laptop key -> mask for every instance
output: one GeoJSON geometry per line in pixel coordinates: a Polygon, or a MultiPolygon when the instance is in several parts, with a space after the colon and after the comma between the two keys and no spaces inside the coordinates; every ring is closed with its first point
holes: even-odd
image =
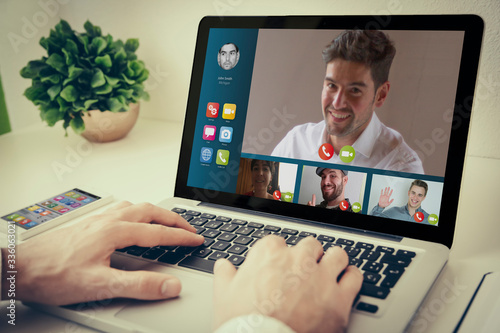
{"type": "Polygon", "coordinates": [[[217,239],[221,241],[231,242],[233,239],[237,237],[235,234],[228,233],[224,233],[217,238],[217,239]]]}
{"type": "Polygon", "coordinates": [[[224,252],[216,251],[215,252],[211,254],[208,258],[210,260],[216,260],[224,258],[226,258],[230,255],[224,252]]]}
{"type": "Polygon", "coordinates": [[[239,219],[233,219],[231,223],[234,224],[242,225],[246,225],[247,223],[247,221],[239,219]]]}
{"type": "Polygon", "coordinates": [[[353,246],[355,242],[351,240],[340,238],[338,239],[337,239],[336,243],[341,245],[352,246],[353,246]]]}
{"type": "Polygon", "coordinates": [[[376,262],[371,261],[367,261],[363,267],[362,268],[364,271],[368,271],[373,273],[377,273],[380,272],[383,267],[383,264],[376,262]]]}
{"type": "Polygon", "coordinates": [[[318,241],[325,242],[334,242],[335,238],[330,236],[322,235],[320,235],[317,237],[318,241]]]}
{"type": "Polygon", "coordinates": [[[314,236],[312,237],[316,238],[317,234],[315,233],[303,231],[302,230],[299,234],[299,237],[303,237],[314,236]]]}
{"type": "Polygon", "coordinates": [[[217,215],[207,213],[203,213],[199,216],[202,218],[210,219],[214,219],[216,216],[217,215]]]}
{"type": "Polygon", "coordinates": [[[257,238],[262,238],[272,233],[271,231],[267,230],[259,230],[255,232],[252,235],[252,237],[257,238]]]}
{"type": "Polygon", "coordinates": [[[198,248],[198,249],[192,252],[192,256],[201,257],[199,258],[204,258],[213,252],[212,250],[202,247],[203,248],[198,248]]]}
{"type": "Polygon", "coordinates": [[[182,214],[186,212],[186,210],[181,208],[176,207],[171,210],[171,211],[175,213],[182,214]]]}
{"type": "Polygon", "coordinates": [[[377,246],[376,251],[379,252],[389,253],[391,254],[395,252],[394,248],[385,246],[377,246]]]}
{"type": "Polygon", "coordinates": [[[224,226],[220,227],[220,229],[218,230],[229,232],[234,232],[238,227],[238,225],[230,224],[225,224],[224,226]]]}
{"type": "Polygon", "coordinates": [[[204,228],[199,227],[195,226],[194,226],[196,230],[196,234],[201,234],[207,230],[204,228]]]}
{"type": "Polygon", "coordinates": [[[357,242],[359,243],[356,243],[355,247],[357,248],[366,249],[370,250],[374,248],[374,245],[369,243],[361,242],[357,242]]]}
{"type": "Polygon", "coordinates": [[[175,249],[176,254],[177,253],[184,254],[186,255],[192,253],[193,251],[198,249],[199,247],[181,246],[180,246],[175,249]]]}
{"type": "Polygon", "coordinates": [[[251,241],[252,243],[253,238],[252,237],[244,236],[240,236],[234,240],[234,243],[242,245],[248,245],[251,241]]]}
{"type": "Polygon", "coordinates": [[[379,274],[366,271],[363,273],[364,279],[364,283],[370,283],[375,284],[381,279],[381,275],[379,274]]]}
{"type": "Polygon", "coordinates": [[[210,238],[215,238],[221,234],[221,231],[213,229],[207,229],[202,235],[202,236],[210,238]]]}
{"type": "Polygon", "coordinates": [[[412,251],[402,250],[398,250],[396,254],[398,256],[406,256],[412,258],[416,256],[416,253],[412,251]]]}
{"type": "Polygon", "coordinates": [[[243,235],[246,236],[250,235],[251,233],[255,231],[255,229],[253,228],[247,227],[243,227],[243,226],[239,228],[234,232],[237,234],[243,235]]]}
{"type": "Polygon", "coordinates": [[[261,229],[264,225],[265,224],[254,222],[250,222],[249,224],[248,222],[248,227],[251,227],[257,229],[261,229]]]}
{"type": "Polygon", "coordinates": [[[192,210],[189,210],[185,213],[189,215],[197,216],[201,215],[201,212],[196,211],[192,210]]]}
{"type": "Polygon", "coordinates": [[[388,275],[397,275],[401,276],[404,273],[405,269],[403,266],[396,265],[390,264],[392,265],[388,265],[383,272],[383,274],[388,275]]]}
{"type": "Polygon", "coordinates": [[[220,241],[219,239],[212,247],[212,249],[220,251],[224,251],[229,247],[231,246],[231,243],[224,241],[220,241]]]}
{"type": "Polygon", "coordinates": [[[354,247],[346,246],[344,250],[345,250],[349,257],[357,257],[358,255],[361,251],[361,249],[359,248],[354,247]]]}
{"type": "Polygon", "coordinates": [[[304,238],[296,236],[292,236],[290,237],[286,240],[286,244],[293,246],[297,244],[298,244],[298,242],[302,239],[304,238]]]}
{"type": "Polygon", "coordinates": [[[264,228],[264,230],[270,231],[273,232],[278,232],[282,229],[279,227],[270,225],[266,225],[264,228]]]}
{"type": "Polygon", "coordinates": [[[180,261],[178,265],[182,267],[185,267],[202,271],[204,272],[213,273],[213,269],[215,262],[214,260],[209,260],[203,259],[199,257],[193,256],[189,256],[180,261]]]}
{"type": "Polygon", "coordinates": [[[194,219],[190,221],[190,224],[194,226],[201,226],[205,224],[208,220],[203,218],[194,218],[194,219]]]}
{"type": "Polygon", "coordinates": [[[357,266],[358,268],[362,265],[364,261],[362,259],[356,258],[351,257],[349,260],[349,265],[357,266]]]}
{"type": "Polygon", "coordinates": [[[194,219],[194,216],[190,215],[181,215],[181,217],[185,219],[185,220],[189,222],[193,219],[194,219]]]}
{"type": "Polygon", "coordinates": [[[235,266],[238,266],[242,264],[245,259],[245,257],[240,256],[236,255],[232,255],[228,260],[235,266]]]}
{"type": "Polygon", "coordinates": [[[158,258],[157,261],[169,264],[176,264],[186,256],[184,255],[186,254],[168,251],[167,252],[158,258]]]}
{"type": "Polygon", "coordinates": [[[371,261],[375,261],[380,257],[381,253],[376,251],[364,250],[360,257],[361,259],[365,259],[371,261]]]}
{"type": "Polygon", "coordinates": [[[376,313],[378,310],[378,306],[372,304],[361,302],[360,301],[356,307],[357,310],[363,311],[371,313],[376,313]]]}
{"type": "Polygon", "coordinates": [[[374,297],[380,299],[385,299],[388,295],[390,293],[390,289],[388,288],[375,286],[374,284],[363,282],[362,287],[360,291],[361,296],[362,295],[374,297]]]}
{"type": "Polygon", "coordinates": [[[298,230],[286,228],[282,228],[284,229],[281,232],[281,233],[286,234],[292,235],[296,235],[298,234],[298,230]]]}
{"type": "Polygon", "coordinates": [[[234,254],[239,255],[243,254],[248,248],[245,246],[238,245],[234,245],[228,249],[227,252],[230,253],[234,254]]]}
{"type": "Polygon", "coordinates": [[[213,239],[207,238],[203,241],[205,242],[201,245],[204,247],[209,247],[211,245],[215,242],[213,239]]]}
{"type": "Polygon", "coordinates": [[[231,220],[232,219],[227,217],[221,216],[217,216],[216,219],[217,221],[226,222],[230,222],[231,220]]]}
{"type": "Polygon", "coordinates": [[[140,256],[148,250],[151,248],[147,247],[143,247],[135,246],[131,246],[127,251],[126,253],[132,255],[136,256],[140,256]]]}
{"type": "Polygon", "coordinates": [[[219,221],[210,221],[204,225],[205,228],[218,229],[223,223],[219,221]]]}
{"type": "Polygon", "coordinates": [[[154,260],[165,253],[165,251],[159,248],[151,248],[142,255],[143,258],[154,260]]]}
{"type": "Polygon", "coordinates": [[[381,263],[393,264],[402,266],[406,267],[410,264],[412,260],[410,257],[406,256],[399,256],[386,253],[380,260],[381,263]]]}
{"type": "Polygon", "coordinates": [[[384,278],[380,284],[380,286],[388,288],[391,288],[395,286],[401,275],[395,275],[389,274],[384,278]]]}

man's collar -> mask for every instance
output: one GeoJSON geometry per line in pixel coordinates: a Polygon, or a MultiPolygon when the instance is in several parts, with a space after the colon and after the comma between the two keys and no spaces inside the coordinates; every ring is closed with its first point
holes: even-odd
{"type": "Polygon", "coordinates": [[[374,112],[371,119],[369,124],[363,132],[354,143],[352,146],[356,152],[356,154],[361,154],[368,158],[370,157],[372,153],[375,146],[376,142],[375,138],[378,138],[382,129],[381,123],[375,112],[374,112]]]}

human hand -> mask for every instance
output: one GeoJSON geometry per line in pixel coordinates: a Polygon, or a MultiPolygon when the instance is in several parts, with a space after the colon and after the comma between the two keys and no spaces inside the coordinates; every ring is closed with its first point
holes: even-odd
{"type": "Polygon", "coordinates": [[[314,194],[312,194],[312,200],[310,201],[308,201],[307,205],[310,206],[315,206],[316,204],[316,195],[314,194]]]}
{"type": "Polygon", "coordinates": [[[233,265],[225,259],[217,260],[214,270],[214,324],[216,328],[228,320],[242,315],[258,313],[278,319],[297,332],[343,332],[347,325],[353,302],[361,287],[363,276],[357,267],[348,265],[348,256],[341,247],[330,247],[323,255],[323,249],[320,243],[312,237],[301,240],[296,246],[289,248],[282,237],[270,235],[258,241],[248,254],[246,260],[237,271],[233,265]],[[339,281],[336,280],[344,272],[339,281]]]}
{"type": "Polygon", "coordinates": [[[16,267],[17,265],[16,298],[23,301],[36,302],[55,305],[60,305],[118,297],[122,297],[153,300],[175,297],[180,293],[181,285],[179,280],[175,277],[157,272],[135,271],[122,271],[110,267],[110,258],[114,250],[133,245],[143,246],[170,245],[197,246],[203,244],[204,238],[195,234],[196,230],[190,224],[177,214],[151,204],[132,204],[128,202],[122,202],[102,214],[89,217],[71,226],[39,235],[17,246],[16,267]]]}
{"type": "Polygon", "coordinates": [[[391,204],[394,200],[395,199],[390,199],[391,195],[392,195],[393,191],[390,187],[385,187],[385,189],[381,190],[381,194],[379,199],[378,206],[382,208],[385,208],[391,204]]]}

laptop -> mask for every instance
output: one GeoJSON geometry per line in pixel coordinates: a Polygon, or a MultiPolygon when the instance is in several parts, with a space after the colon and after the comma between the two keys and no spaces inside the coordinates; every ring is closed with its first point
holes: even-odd
{"type": "Polygon", "coordinates": [[[212,330],[212,269],[216,258],[227,258],[237,267],[244,263],[246,254],[257,241],[269,234],[278,234],[292,247],[306,236],[315,236],[325,247],[342,246],[349,255],[350,264],[358,266],[364,274],[363,287],[353,307],[348,332],[397,332],[411,329],[411,320],[446,263],[453,240],[465,153],[483,31],[483,19],[473,15],[416,15],[412,16],[295,16],[273,17],[205,17],[199,25],[174,197],[161,201],[158,205],[178,213],[191,223],[206,240],[200,248],[170,247],[143,248],[135,246],[116,251],[112,259],[112,266],[127,270],[144,269],[170,273],[179,277],[184,287],[179,298],[163,301],[110,300],[59,307],[31,304],[36,308],[103,331],[114,332],[208,332],[212,330]],[[364,131],[354,143],[335,148],[327,134],[359,118],[355,110],[361,102],[360,92],[371,93],[362,83],[338,77],[322,59],[322,51],[348,31],[365,34],[366,29],[381,32],[391,41],[396,49],[382,103],[375,96],[368,108],[375,109],[364,131]],[[345,110],[329,112],[328,103],[348,104],[345,110]],[[339,97],[345,101],[325,101],[331,96],[339,97]]]}

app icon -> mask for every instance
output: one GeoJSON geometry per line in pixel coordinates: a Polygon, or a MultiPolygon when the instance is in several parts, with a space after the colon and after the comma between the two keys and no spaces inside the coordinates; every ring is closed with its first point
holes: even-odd
{"type": "Polygon", "coordinates": [[[62,200],[63,199],[65,198],[62,196],[56,196],[58,197],[54,197],[53,200],[58,201],[62,200]]]}
{"type": "Polygon", "coordinates": [[[225,143],[229,143],[232,141],[233,129],[234,128],[230,127],[222,126],[220,129],[219,141],[225,143]]]}
{"type": "Polygon", "coordinates": [[[6,217],[8,218],[6,219],[13,220],[18,217],[20,216],[17,214],[13,214],[6,217]]]}
{"type": "Polygon", "coordinates": [[[207,107],[206,116],[210,118],[217,118],[219,110],[219,103],[208,103],[207,107]]]}
{"type": "Polygon", "coordinates": [[[39,206],[35,205],[27,209],[30,211],[34,211],[40,208],[39,206]]]}
{"type": "Polygon", "coordinates": [[[75,194],[75,192],[69,192],[65,194],[67,196],[71,196],[75,194]]]}
{"type": "Polygon", "coordinates": [[[23,225],[27,228],[30,228],[36,226],[37,224],[37,223],[33,221],[28,223],[25,225],[23,225]]]}
{"type": "Polygon", "coordinates": [[[13,219],[15,222],[19,222],[27,218],[23,217],[25,216],[19,216],[13,219]]]}
{"type": "Polygon", "coordinates": [[[42,208],[40,208],[34,211],[34,213],[40,214],[41,213],[46,210],[42,208]]]}
{"type": "Polygon", "coordinates": [[[232,104],[226,103],[223,107],[223,111],[222,118],[225,119],[231,120],[235,119],[236,104],[232,104]]]}
{"type": "Polygon", "coordinates": [[[355,151],[353,147],[348,145],[347,145],[343,147],[342,147],[339,153],[340,160],[345,163],[349,163],[352,162],[355,157],[355,151]]]}
{"type": "Polygon", "coordinates": [[[59,203],[68,204],[68,202],[72,201],[66,198],[59,201],[61,202],[59,203]]]}
{"type": "Polygon", "coordinates": [[[227,165],[229,160],[229,152],[228,150],[224,150],[220,149],[217,151],[216,164],[221,165],[227,165]]]}
{"type": "Polygon", "coordinates": [[[321,145],[318,151],[319,157],[324,160],[328,160],[333,157],[334,151],[334,150],[332,145],[328,143],[325,143],[321,145]]]}
{"type": "Polygon", "coordinates": [[[25,219],[21,221],[20,220],[19,224],[24,225],[28,224],[29,223],[33,221],[29,219],[25,219]]]}
{"type": "Polygon", "coordinates": [[[65,205],[71,206],[71,205],[75,203],[75,201],[69,200],[66,202],[65,201],[65,205]]]}
{"type": "Polygon", "coordinates": [[[53,208],[59,205],[56,203],[52,203],[46,206],[49,208],[53,208]]]}
{"type": "Polygon", "coordinates": [[[208,147],[202,147],[200,157],[200,162],[205,163],[211,163],[212,161],[213,149],[208,147]]]}
{"type": "Polygon", "coordinates": [[[354,202],[356,203],[353,203],[351,207],[352,207],[352,211],[356,213],[360,212],[362,208],[360,203],[358,202],[354,202]]]}
{"type": "Polygon", "coordinates": [[[281,192],[279,190],[275,190],[273,193],[273,198],[276,200],[280,200],[281,198],[281,192]]]}
{"type": "Polygon", "coordinates": [[[42,216],[46,216],[50,214],[51,212],[47,210],[44,211],[40,213],[38,213],[42,216]]]}
{"type": "Polygon", "coordinates": [[[42,204],[43,206],[47,206],[51,204],[53,202],[49,201],[44,202],[42,204]]]}
{"type": "Polygon", "coordinates": [[[423,212],[416,212],[414,215],[414,219],[415,221],[420,223],[421,222],[424,220],[424,216],[423,212]]]}
{"type": "Polygon", "coordinates": [[[430,214],[428,218],[428,222],[433,225],[436,225],[438,222],[438,216],[435,214],[430,214]]]}
{"type": "Polygon", "coordinates": [[[89,203],[93,200],[91,198],[87,198],[87,199],[82,200],[82,203],[86,203],[84,204],[89,203]]]}
{"type": "Polygon", "coordinates": [[[64,213],[69,211],[71,209],[65,208],[63,208],[59,210],[59,213],[64,213]]]}
{"type": "Polygon", "coordinates": [[[78,194],[76,194],[76,193],[72,195],[71,198],[77,199],[78,198],[82,195],[78,194]]]}
{"type": "Polygon", "coordinates": [[[347,200],[343,200],[339,205],[339,207],[342,211],[346,211],[349,207],[349,202],[348,204],[347,200]]]}
{"type": "Polygon", "coordinates": [[[282,193],[282,201],[288,202],[292,202],[293,197],[293,193],[289,192],[286,192],[282,193]]]}
{"type": "Polygon", "coordinates": [[[63,206],[59,205],[58,205],[53,208],[53,209],[57,211],[58,211],[64,208],[63,206]]]}
{"type": "Polygon", "coordinates": [[[206,140],[213,141],[215,140],[216,126],[209,125],[205,125],[204,127],[203,134],[203,139],[206,140]]]}
{"type": "Polygon", "coordinates": [[[77,202],[75,203],[74,203],[70,206],[74,208],[81,206],[81,203],[77,202]]]}
{"type": "Polygon", "coordinates": [[[77,200],[80,201],[87,199],[87,197],[82,195],[83,196],[78,197],[77,200]]]}

